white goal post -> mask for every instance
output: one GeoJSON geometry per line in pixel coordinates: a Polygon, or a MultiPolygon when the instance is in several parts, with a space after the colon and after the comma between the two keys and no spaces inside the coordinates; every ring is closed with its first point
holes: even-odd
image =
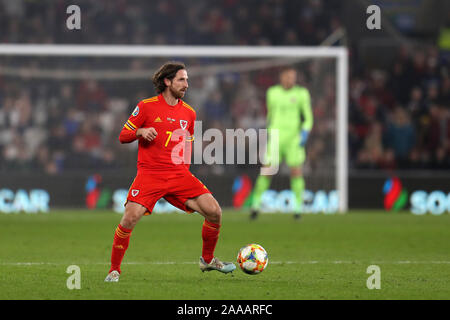
{"type": "Polygon", "coordinates": [[[173,56],[192,57],[223,57],[275,58],[279,57],[290,58],[336,58],[336,103],[337,111],[336,128],[336,187],[339,199],[339,210],[342,214],[348,210],[348,89],[348,50],[344,47],[262,47],[240,46],[167,46],[133,45],[67,45],[13,44],[0,44],[0,55],[19,56],[70,56],[133,57],[169,57],[173,56]]]}

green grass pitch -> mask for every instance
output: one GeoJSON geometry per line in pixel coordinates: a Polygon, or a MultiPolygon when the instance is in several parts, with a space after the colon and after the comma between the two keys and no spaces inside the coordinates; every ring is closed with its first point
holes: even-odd
{"type": "Polygon", "coordinates": [[[255,221],[250,222],[247,213],[224,210],[223,224],[215,254],[221,259],[234,262],[239,248],[248,243],[260,243],[269,253],[269,265],[262,274],[250,276],[238,269],[231,274],[201,272],[197,265],[201,250],[201,226],[204,219],[197,214],[156,214],[143,218],[133,231],[129,248],[125,256],[120,283],[104,283],[107,274],[114,231],[121,216],[110,211],[54,211],[47,214],[0,214],[0,299],[93,299],[242,300],[359,299],[450,299],[450,215],[434,216],[414,216],[408,213],[389,213],[373,211],[354,211],[344,215],[304,215],[300,222],[285,214],[265,214],[255,221]],[[66,283],[71,274],[66,272],[69,265],[79,265],[81,273],[81,289],[68,290],[66,283]],[[367,268],[372,264],[380,267],[380,289],[369,290],[366,285],[368,277],[367,268]]]}

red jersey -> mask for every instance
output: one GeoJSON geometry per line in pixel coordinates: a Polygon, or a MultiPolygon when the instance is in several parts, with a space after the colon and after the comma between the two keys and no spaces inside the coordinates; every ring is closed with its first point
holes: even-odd
{"type": "Polygon", "coordinates": [[[153,127],[157,132],[156,138],[150,142],[142,138],[139,139],[137,168],[139,173],[156,173],[172,172],[175,170],[186,170],[190,162],[190,148],[194,133],[194,123],[196,118],[196,114],[193,108],[180,99],[174,107],[167,104],[161,93],[160,95],[147,99],[143,100],[138,104],[125,124],[120,134],[119,139],[122,143],[128,143],[137,139],[136,134],[137,129],[153,127]]]}

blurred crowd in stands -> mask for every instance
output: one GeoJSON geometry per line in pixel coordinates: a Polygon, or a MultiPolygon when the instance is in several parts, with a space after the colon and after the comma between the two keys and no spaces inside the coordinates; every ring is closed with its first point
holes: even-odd
{"type": "Polygon", "coordinates": [[[410,169],[450,169],[450,70],[448,62],[440,53],[436,46],[409,51],[405,48],[400,48],[397,56],[387,70],[369,70],[365,72],[355,73],[350,82],[350,104],[349,113],[350,133],[349,137],[352,163],[355,168],[410,169]]]}
{"type": "Polygon", "coordinates": [[[267,1],[253,0],[193,1],[167,0],[142,1],[138,0],[43,0],[39,1],[29,0],[0,0],[0,42],[13,43],[63,43],[106,44],[205,45],[316,45],[322,41],[334,30],[340,26],[340,22],[335,16],[336,9],[340,6],[340,0],[327,0],[325,5],[324,0],[271,0],[267,1]],[[67,7],[74,4],[80,6],[82,32],[72,32],[66,28],[67,7]]]}
{"type": "MultiPolygon", "coordinates": [[[[74,1],[82,8],[82,31],[69,31],[64,28],[68,1],[50,1],[0,0],[0,43],[73,43],[96,44],[206,45],[318,45],[342,24],[334,13],[341,1],[328,1],[325,9],[323,0],[276,0],[264,2],[228,0],[219,2],[169,0],[147,1],[74,1]]],[[[0,170],[43,171],[51,174],[80,169],[116,169],[135,165],[136,145],[120,145],[117,139],[118,133],[138,101],[154,94],[149,78],[144,80],[123,81],[76,79],[26,78],[26,71],[22,77],[0,73],[0,170]]],[[[448,61],[443,59],[438,47],[430,46],[412,50],[402,47],[389,67],[382,69],[369,69],[351,54],[349,112],[349,164],[351,169],[450,169],[450,81],[448,61]]],[[[248,75],[192,76],[186,99],[197,111],[197,118],[204,122],[203,131],[207,128],[265,128],[265,90],[278,81],[276,73],[262,70],[248,75]]],[[[315,124],[308,146],[308,166],[317,166],[320,161],[334,162],[334,119],[335,97],[334,68],[328,65],[325,72],[312,63],[306,71],[301,68],[299,83],[312,89],[315,124]]],[[[57,59],[30,58],[23,60],[12,57],[0,57],[0,67],[20,66],[23,61],[31,69],[44,66],[82,70],[93,66],[84,59],[73,59],[69,66],[57,59]]],[[[135,58],[128,61],[128,70],[142,71],[149,68],[147,59],[135,58]]],[[[110,60],[97,59],[95,66],[107,70],[110,60]]],[[[192,59],[186,62],[189,67],[201,66],[203,62],[192,59]]],[[[224,166],[210,166],[215,173],[224,174],[224,166]]]]}

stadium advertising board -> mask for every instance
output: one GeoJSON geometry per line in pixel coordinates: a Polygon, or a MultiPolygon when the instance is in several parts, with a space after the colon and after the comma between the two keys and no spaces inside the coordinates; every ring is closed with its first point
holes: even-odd
{"type": "Polygon", "coordinates": [[[349,203],[351,208],[372,209],[377,209],[382,207],[387,211],[394,212],[402,210],[410,212],[415,215],[420,215],[427,214],[438,215],[450,213],[450,178],[444,175],[418,175],[412,176],[406,174],[390,177],[356,177],[350,178],[350,196],[349,203]]]}
{"type": "Polygon", "coordinates": [[[34,189],[28,190],[20,189],[15,191],[8,188],[2,188],[0,191],[0,212],[7,213],[16,213],[21,212],[30,213],[47,212],[49,211],[50,195],[48,191],[41,189],[34,189]]]}
{"type": "MultiPolygon", "coordinates": [[[[336,189],[329,191],[323,190],[313,191],[306,189],[304,193],[303,213],[312,214],[318,213],[333,214],[337,213],[339,208],[339,203],[336,189]]],[[[295,194],[290,190],[285,189],[281,191],[271,190],[267,190],[262,197],[262,206],[261,208],[262,212],[289,213],[294,213],[294,208],[295,194]]]]}
{"type": "MultiPolygon", "coordinates": [[[[86,194],[85,203],[86,207],[91,209],[100,208],[111,208],[118,213],[123,213],[128,191],[128,189],[107,182],[108,178],[103,179],[98,173],[88,177],[85,187],[86,194]]],[[[251,187],[250,178],[245,176],[236,178],[233,182],[229,177],[223,178],[220,177],[202,178],[208,186],[215,189],[213,193],[218,194],[218,201],[225,207],[231,207],[244,210],[248,209],[251,199],[251,187]],[[218,180],[223,180],[220,184],[218,180]]],[[[304,195],[304,213],[325,213],[330,214],[338,212],[338,199],[336,190],[327,191],[323,190],[311,191],[313,190],[305,190],[304,195]]],[[[295,197],[292,191],[287,189],[279,191],[271,189],[265,192],[262,197],[262,212],[281,213],[292,213],[295,197]]],[[[156,203],[152,213],[161,213],[182,212],[163,199],[156,203]]]]}
{"type": "MultiPolygon", "coordinates": [[[[270,189],[265,191],[262,195],[261,200],[261,212],[266,213],[294,213],[296,197],[293,191],[289,189],[289,180],[285,178],[279,180],[277,184],[270,189]]],[[[339,212],[339,199],[336,189],[327,190],[316,188],[309,188],[304,191],[303,196],[303,213],[312,214],[318,213],[333,214],[339,212]]],[[[250,209],[253,196],[253,191],[252,180],[248,175],[243,175],[235,178],[232,185],[232,206],[236,209],[250,209]]]]}
{"type": "MultiPolygon", "coordinates": [[[[304,213],[320,213],[333,214],[338,212],[338,198],[335,190],[328,192],[321,190],[314,192],[309,190],[305,190],[304,198],[305,196],[304,213]]],[[[262,212],[279,213],[293,213],[293,201],[295,201],[295,196],[291,190],[284,190],[280,191],[272,190],[267,190],[263,195],[261,208],[262,212]]],[[[120,213],[124,213],[124,208],[123,204],[125,203],[128,191],[127,189],[117,189],[112,194],[112,207],[115,212],[120,213]]],[[[153,212],[156,213],[182,212],[179,210],[163,199],[161,199],[155,206],[153,212]]],[[[242,207],[234,207],[237,209],[248,209],[247,205],[242,207]]]]}
{"type": "Polygon", "coordinates": [[[416,215],[423,215],[429,213],[436,215],[440,215],[446,213],[450,213],[450,192],[446,193],[441,190],[435,190],[431,192],[427,192],[422,190],[417,190],[412,193],[410,198],[411,208],[411,212],[416,215]]]}
{"type": "MultiPolygon", "coordinates": [[[[409,194],[406,187],[403,186],[402,180],[397,177],[393,177],[386,180],[383,187],[383,193],[385,194],[384,201],[384,206],[386,210],[391,210],[398,211],[406,208],[409,202],[409,208],[411,213],[417,215],[423,215],[429,213],[433,215],[440,215],[446,213],[450,213],[450,192],[443,190],[450,190],[441,185],[437,185],[435,191],[431,185],[427,190],[413,188],[413,189],[409,194]],[[440,187],[444,187],[444,189],[437,189],[440,187]]],[[[411,185],[412,185],[406,178],[405,180],[411,185]]]]}
{"type": "MultiPolygon", "coordinates": [[[[47,212],[55,208],[61,209],[68,208],[110,209],[122,214],[130,181],[127,175],[101,174],[67,174],[55,176],[31,175],[10,175],[1,177],[0,194],[0,212],[4,213],[25,212],[30,213],[47,212]]],[[[426,214],[439,215],[450,213],[450,179],[445,176],[400,176],[396,177],[355,175],[349,178],[349,209],[384,209],[389,212],[408,211],[415,215],[422,215],[426,214]]],[[[250,207],[252,189],[251,178],[241,180],[231,176],[203,176],[202,180],[215,195],[220,204],[225,208],[234,208],[246,212],[250,207]]],[[[307,179],[307,185],[304,195],[304,213],[319,213],[330,214],[338,212],[339,202],[336,190],[317,187],[319,184],[307,179]]],[[[263,194],[261,212],[290,213],[292,209],[294,196],[289,189],[289,177],[281,177],[263,194]]],[[[162,199],[155,206],[154,213],[174,212],[179,211],[162,199]]]]}

